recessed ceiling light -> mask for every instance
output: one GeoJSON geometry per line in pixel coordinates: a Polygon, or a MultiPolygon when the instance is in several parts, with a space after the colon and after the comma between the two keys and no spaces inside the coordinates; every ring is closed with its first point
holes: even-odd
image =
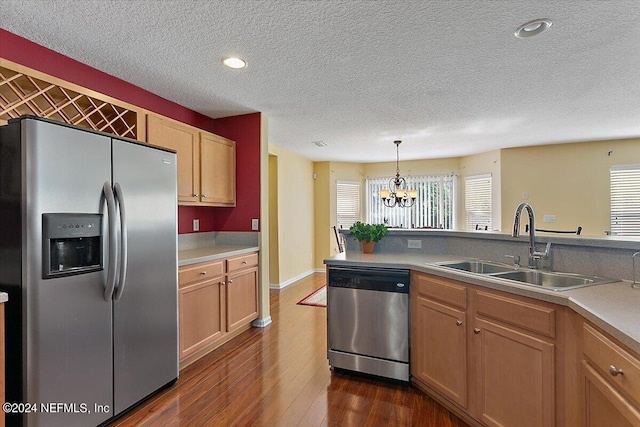
{"type": "Polygon", "coordinates": [[[523,38],[530,37],[537,35],[548,29],[552,25],[552,21],[548,19],[537,19],[526,23],[520,26],[515,32],[515,36],[519,38],[523,38]]]}
{"type": "Polygon", "coordinates": [[[319,147],[326,147],[327,145],[328,144],[323,141],[312,141],[312,143],[319,147]]]}
{"type": "Polygon", "coordinates": [[[246,67],[247,65],[246,61],[236,57],[227,57],[222,60],[223,64],[228,67],[234,69],[241,69],[246,67]]]}

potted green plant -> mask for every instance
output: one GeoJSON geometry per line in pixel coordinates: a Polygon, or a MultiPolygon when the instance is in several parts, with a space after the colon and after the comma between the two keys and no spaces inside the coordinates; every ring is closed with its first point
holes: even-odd
{"type": "Polygon", "coordinates": [[[349,230],[355,240],[361,241],[362,251],[364,253],[373,253],[375,243],[381,240],[388,232],[388,228],[383,224],[366,224],[358,221],[351,226],[349,230]]]}

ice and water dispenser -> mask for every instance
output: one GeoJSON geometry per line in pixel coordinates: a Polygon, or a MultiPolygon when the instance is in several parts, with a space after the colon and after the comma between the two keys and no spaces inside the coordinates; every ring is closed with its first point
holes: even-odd
{"type": "Polygon", "coordinates": [[[102,241],[102,214],[54,213],[45,213],[43,217],[43,279],[79,274],[102,270],[103,266],[102,241]]]}

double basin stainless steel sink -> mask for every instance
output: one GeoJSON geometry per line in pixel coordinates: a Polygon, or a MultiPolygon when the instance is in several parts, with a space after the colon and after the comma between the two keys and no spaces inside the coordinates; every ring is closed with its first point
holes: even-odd
{"type": "Polygon", "coordinates": [[[543,271],[516,267],[492,262],[482,261],[463,261],[461,262],[442,262],[437,265],[458,270],[510,280],[522,284],[540,287],[550,290],[559,291],[615,282],[619,280],[594,276],[566,273],[543,271]]]}

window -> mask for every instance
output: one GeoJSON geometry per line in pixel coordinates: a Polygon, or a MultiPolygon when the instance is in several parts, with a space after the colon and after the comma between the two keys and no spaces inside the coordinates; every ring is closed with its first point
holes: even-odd
{"type": "Polygon", "coordinates": [[[442,175],[438,176],[412,176],[406,177],[408,188],[419,190],[414,206],[410,208],[385,207],[380,197],[380,190],[389,188],[389,177],[370,177],[366,179],[367,203],[367,222],[374,223],[383,223],[390,226],[422,228],[436,228],[453,229],[455,225],[455,195],[457,188],[455,175],[442,175]]]}
{"type": "Polygon", "coordinates": [[[348,229],[356,222],[360,220],[360,182],[337,181],[337,222],[338,228],[343,228],[348,229]]]}
{"type": "Polygon", "coordinates": [[[479,229],[483,230],[487,229],[492,230],[492,176],[489,174],[465,177],[465,209],[466,229],[471,230],[479,229]]]}
{"type": "Polygon", "coordinates": [[[640,236],[640,165],[628,165],[624,166],[615,166],[610,169],[611,219],[611,227],[610,231],[612,235],[635,236],[640,236]]]}

